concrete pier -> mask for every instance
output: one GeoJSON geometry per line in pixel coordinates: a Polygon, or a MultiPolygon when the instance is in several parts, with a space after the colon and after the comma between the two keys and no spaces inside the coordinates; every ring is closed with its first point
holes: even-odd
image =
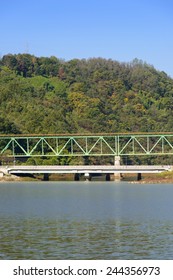
{"type": "Polygon", "coordinates": [[[106,181],[110,181],[111,179],[109,172],[108,175],[107,173],[105,177],[106,181]]]}
{"type": "MultiPolygon", "coordinates": [[[[115,169],[119,169],[120,167],[120,156],[115,156],[114,161],[114,163],[115,169]]],[[[121,173],[116,173],[118,172],[114,173],[114,179],[117,180],[121,180],[121,176],[122,178],[121,173]]]]}
{"type": "Polygon", "coordinates": [[[48,173],[44,173],[43,176],[43,181],[49,181],[49,174],[48,173]]]}
{"type": "Polygon", "coordinates": [[[75,173],[74,176],[74,181],[79,181],[80,179],[80,174],[79,173],[75,173]]]}
{"type": "Polygon", "coordinates": [[[84,177],[86,181],[91,181],[92,178],[90,173],[84,173],[84,177]]]}
{"type": "Polygon", "coordinates": [[[143,180],[142,179],[142,174],[141,173],[137,173],[137,181],[143,180]]]}

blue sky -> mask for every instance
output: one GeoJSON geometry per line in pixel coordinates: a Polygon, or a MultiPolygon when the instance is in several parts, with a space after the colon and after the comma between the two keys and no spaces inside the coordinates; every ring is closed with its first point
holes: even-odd
{"type": "Polygon", "coordinates": [[[9,53],[24,53],[28,52],[37,56],[55,56],[67,60],[75,58],[86,58],[97,57],[110,58],[122,62],[129,62],[136,58],[140,59],[152,65],[157,69],[165,72],[173,78],[173,1],[171,0],[24,0],[0,0],[0,24],[1,28],[0,43],[0,56],[9,53]]]}

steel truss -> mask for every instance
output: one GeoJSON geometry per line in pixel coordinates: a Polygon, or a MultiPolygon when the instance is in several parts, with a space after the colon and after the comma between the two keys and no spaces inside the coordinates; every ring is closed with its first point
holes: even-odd
{"type": "Polygon", "coordinates": [[[162,134],[134,134],[126,135],[128,134],[110,135],[85,135],[81,136],[77,135],[67,135],[63,136],[59,135],[51,136],[47,135],[43,136],[0,136],[0,156],[23,157],[57,156],[55,157],[63,156],[125,156],[134,155],[138,156],[143,155],[173,155],[173,134],[162,134]]]}

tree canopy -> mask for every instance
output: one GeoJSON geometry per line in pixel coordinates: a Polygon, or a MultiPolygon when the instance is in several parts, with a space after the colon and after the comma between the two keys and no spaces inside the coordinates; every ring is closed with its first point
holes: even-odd
{"type": "Polygon", "coordinates": [[[1,134],[8,133],[78,133],[85,132],[89,133],[108,132],[144,132],[173,131],[173,119],[172,115],[173,103],[173,80],[166,73],[158,71],[152,66],[137,59],[129,63],[122,63],[108,59],[99,58],[83,59],[74,59],[67,61],[53,57],[38,57],[28,54],[7,54],[2,57],[0,61],[0,116],[1,120],[0,131],[1,134]]]}

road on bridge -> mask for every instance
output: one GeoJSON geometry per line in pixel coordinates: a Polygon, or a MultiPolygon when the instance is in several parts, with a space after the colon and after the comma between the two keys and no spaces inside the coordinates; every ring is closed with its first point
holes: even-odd
{"type": "Polygon", "coordinates": [[[171,171],[173,167],[167,165],[163,166],[153,165],[149,166],[143,165],[139,166],[133,165],[126,166],[122,165],[123,166],[105,165],[82,165],[70,166],[64,165],[54,166],[56,165],[50,166],[22,166],[18,165],[20,166],[14,166],[0,167],[0,172],[4,173],[5,174],[36,174],[44,174],[44,173],[48,174],[55,173],[64,174],[73,173],[71,174],[80,173],[99,173],[104,174],[111,173],[109,174],[122,173],[155,173],[167,171],[171,171]]]}

